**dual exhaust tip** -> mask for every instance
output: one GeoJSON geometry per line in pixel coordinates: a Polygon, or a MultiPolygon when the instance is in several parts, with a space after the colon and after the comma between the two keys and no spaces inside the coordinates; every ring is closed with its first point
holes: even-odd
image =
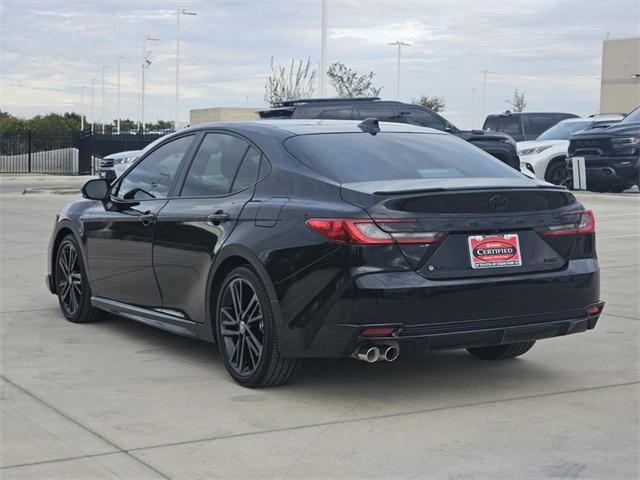
{"type": "Polygon", "coordinates": [[[400,353],[400,349],[398,343],[392,343],[369,346],[361,346],[354,352],[353,357],[359,360],[370,363],[374,363],[380,361],[385,361],[392,362],[396,360],[400,353]]]}

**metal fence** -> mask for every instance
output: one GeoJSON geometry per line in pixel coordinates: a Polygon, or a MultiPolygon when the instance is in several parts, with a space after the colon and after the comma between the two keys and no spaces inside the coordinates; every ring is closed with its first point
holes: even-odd
{"type": "Polygon", "coordinates": [[[154,140],[170,132],[136,133],[129,132],[121,134],[113,133],[97,133],[90,130],[79,132],[71,132],[65,131],[52,133],[31,131],[9,134],[0,134],[0,173],[38,173],[76,175],[88,175],[95,174],[101,158],[110,154],[131,150],[140,150],[154,140]]]}

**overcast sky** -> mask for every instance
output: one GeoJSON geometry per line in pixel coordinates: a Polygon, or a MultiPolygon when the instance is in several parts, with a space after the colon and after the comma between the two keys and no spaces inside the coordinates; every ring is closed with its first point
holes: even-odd
{"type": "MultiPolygon", "coordinates": [[[[81,109],[81,86],[85,88],[85,113],[89,114],[91,79],[96,78],[95,113],[100,118],[102,98],[102,65],[106,65],[106,118],[115,118],[116,58],[125,55],[121,69],[121,116],[136,118],[143,33],[161,39],[149,44],[153,62],[147,73],[146,120],[174,119],[176,7],[197,11],[197,16],[182,17],[181,70],[181,120],[188,120],[188,109],[221,106],[246,106],[264,107],[264,85],[272,55],[277,63],[308,57],[317,64],[320,56],[320,0],[93,1],[89,0],[0,0],[1,26],[0,109],[22,116],[81,109]]],[[[475,127],[482,123],[482,70],[487,69],[486,113],[504,111],[515,87],[526,92],[529,110],[555,110],[587,115],[598,111],[602,40],[640,35],[640,3],[636,0],[410,1],[406,0],[366,1],[329,0],[328,61],[341,61],[363,72],[372,70],[385,98],[395,98],[396,49],[386,44],[399,39],[412,45],[403,50],[401,99],[406,101],[424,94],[445,97],[445,116],[463,128],[471,125],[472,91],[475,87],[475,127]]]]}

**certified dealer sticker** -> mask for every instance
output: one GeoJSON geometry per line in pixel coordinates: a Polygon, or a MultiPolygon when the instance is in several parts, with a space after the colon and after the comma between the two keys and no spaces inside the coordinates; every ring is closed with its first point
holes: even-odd
{"type": "Polygon", "coordinates": [[[476,269],[518,266],[522,265],[522,261],[519,243],[519,239],[517,234],[504,234],[500,235],[484,235],[468,236],[469,251],[472,268],[476,269]]]}

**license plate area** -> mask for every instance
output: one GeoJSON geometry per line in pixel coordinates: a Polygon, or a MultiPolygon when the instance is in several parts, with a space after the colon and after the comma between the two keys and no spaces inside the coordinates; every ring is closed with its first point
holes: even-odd
{"type": "Polygon", "coordinates": [[[471,266],[474,269],[482,269],[512,267],[517,267],[522,265],[522,259],[518,234],[511,233],[509,234],[475,235],[468,237],[468,247],[471,266]]]}

